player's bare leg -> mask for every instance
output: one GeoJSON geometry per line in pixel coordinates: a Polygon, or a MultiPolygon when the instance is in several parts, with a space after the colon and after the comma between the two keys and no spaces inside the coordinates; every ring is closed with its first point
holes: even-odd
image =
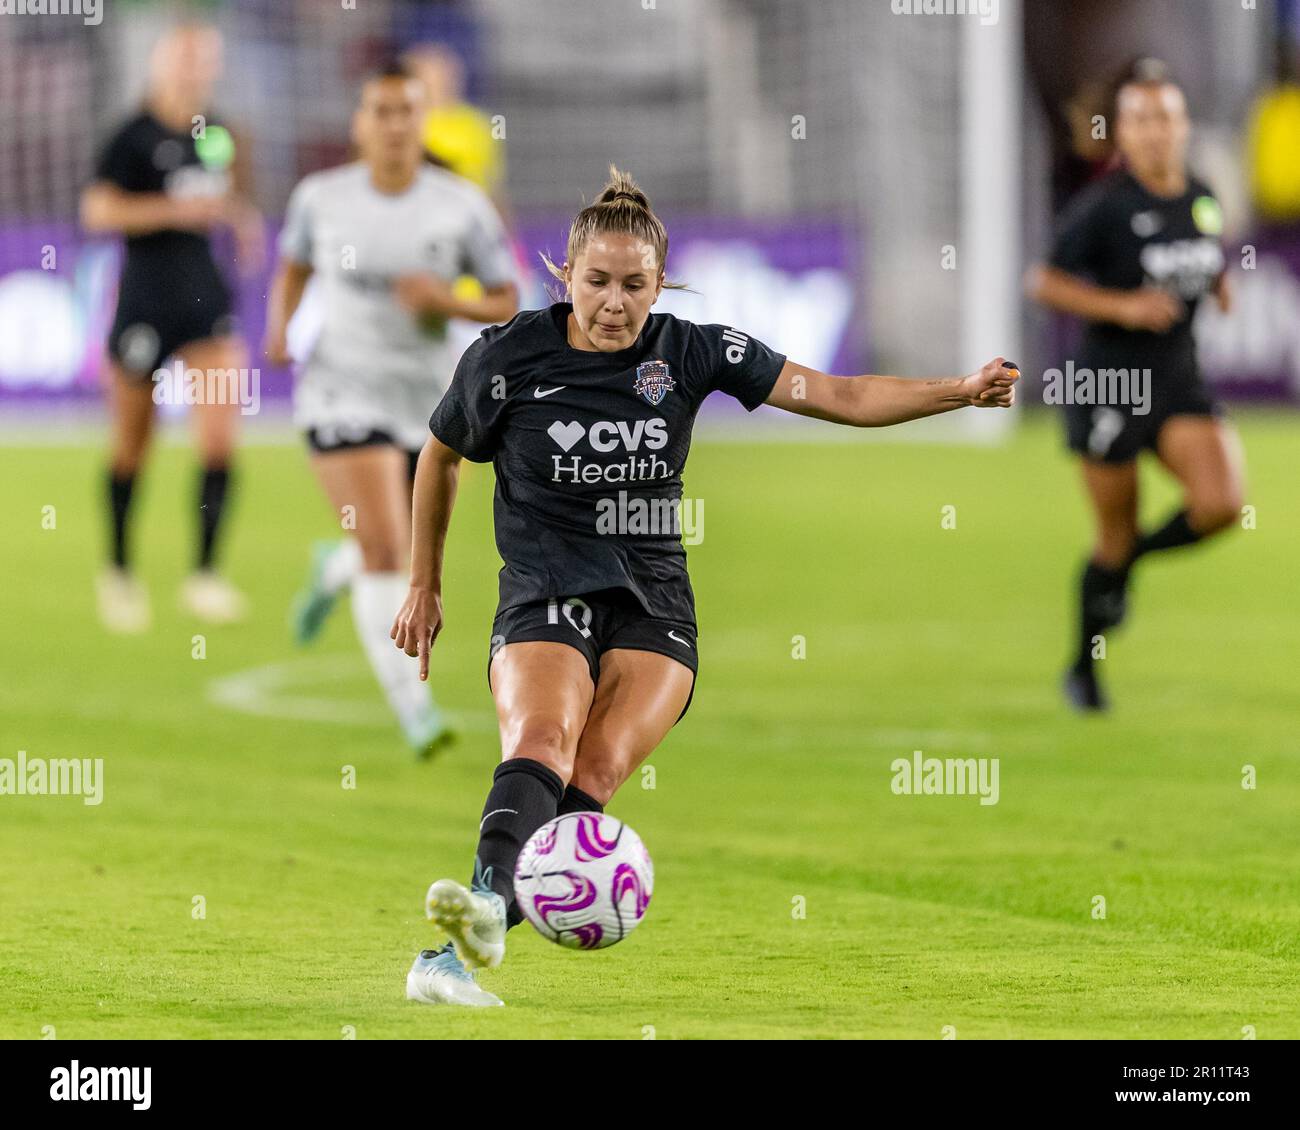
{"type": "Polygon", "coordinates": [[[430,693],[429,686],[420,680],[417,667],[392,646],[389,629],[407,591],[408,580],[405,569],[410,540],[410,514],[406,454],[392,445],[380,444],[312,454],[311,467],[344,529],[352,531],[361,552],[361,571],[353,578],[351,603],[355,630],[375,674],[413,752],[427,758],[452,737],[430,693]]]}
{"type": "Polygon", "coordinates": [[[211,623],[230,623],[243,619],[247,613],[247,599],[215,570],[217,544],[230,493],[231,469],[241,416],[238,393],[242,385],[229,375],[247,367],[247,352],[241,341],[233,336],[221,336],[190,343],[181,352],[181,361],[187,371],[193,371],[195,381],[204,382],[193,398],[192,418],[196,451],[200,466],[196,508],[198,543],[194,571],[182,585],[181,604],[187,611],[211,623]]]}
{"type": "MultiPolygon", "coordinates": [[[[1157,442],[1157,454],[1163,464],[1178,480],[1184,491],[1184,508],[1181,514],[1189,531],[1197,541],[1223,531],[1239,520],[1244,496],[1244,455],[1235,429],[1217,418],[1205,416],[1173,416],[1162,426],[1157,442]]],[[[1191,542],[1183,541],[1155,544],[1157,531],[1139,542],[1139,555],[1191,542]]]]}
{"type": "Polygon", "coordinates": [[[110,416],[111,442],[108,490],[111,524],[111,561],[97,578],[97,603],[101,620],[109,630],[125,633],[141,632],[149,628],[151,613],[147,592],[134,576],[130,567],[128,532],[129,512],[136,481],[151,442],[154,424],[153,382],[131,376],[111,360],[106,363],[105,376],[110,416]]]}
{"type": "Polygon", "coordinates": [[[643,650],[613,649],[602,653],[600,677],[593,703],[581,735],[569,785],[596,801],[602,809],[672,729],[687,704],[695,680],[692,670],[668,656],[643,650]]]}

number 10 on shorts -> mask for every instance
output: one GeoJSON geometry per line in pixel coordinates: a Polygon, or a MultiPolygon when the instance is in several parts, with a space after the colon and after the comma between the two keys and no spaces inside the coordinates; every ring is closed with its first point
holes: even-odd
{"type": "MultiPolygon", "coordinates": [[[[591,638],[590,626],[592,619],[592,612],[589,606],[579,598],[566,598],[563,604],[563,614],[568,623],[585,638],[591,638]]],[[[554,625],[559,624],[560,607],[557,598],[549,598],[547,609],[547,624],[554,625]]]]}

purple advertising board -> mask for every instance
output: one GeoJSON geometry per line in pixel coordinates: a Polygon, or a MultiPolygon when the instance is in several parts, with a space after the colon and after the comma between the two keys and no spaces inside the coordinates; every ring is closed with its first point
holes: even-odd
{"type": "MultiPolygon", "coordinates": [[[[665,290],[657,307],[693,321],[733,324],[805,364],[838,372],[859,372],[865,367],[861,240],[848,225],[826,218],[769,220],[670,216],[669,278],[684,282],[690,290],[665,290]]],[[[74,224],[0,228],[0,400],[10,404],[84,401],[99,396],[103,346],[112,318],[121,247],[116,241],[85,239],[74,224]]],[[[523,306],[536,307],[552,301],[539,251],[562,263],[570,216],[521,217],[513,234],[521,269],[523,306]]],[[[289,372],[260,364],[256,352],[264,330],[265,296],[273,264],[269,261],[251,278],[234,279],[241,328],[256,353],[250,363],[261,368],[262,401],[287,398],[292,384],[289,372]]],[[[462,336],[477,331],[463,325],[462,336]]],[[[274,231],[266,244],[274,249],[274,231]]]]}
{"type": "Polygon", "coordinates": [[[1289,229],[1262,230],[1229,255],[1229,279],[1233,301],[1229,314],[1220,312],[1215,302],[1206,300],[1198,314],[1197,335],[1202,365],[1210,382],[1225,398],[1300,404],[1300,225],[1289,229]]]}
{"type": "MultiPolygon", "coordinates": [[[[669,278],[687,284],[689,291],[665,290],[657,307],[691,320],[734,325],[802,363],[840,374],[869,369],[869,333],[864,321],[868,256],[859,233],[846,223],[820,218],[758,220],[695,216],[670,216],[669,278]]],[[[100,361],[111,318],[121,249],[116,241],[86,240],[73,224],[43,224],[0,228],[0,404],[81,402],[100,396],[100,361]]],[[[1197,328],[1205,374],[1226,398],[1300,403],[1300,230],[1270,230],[1245,243],[1230,272],[1235,297],[1233,310],[1225,316],[1210,302],[1203,303],[1197,328]]],[[[515,232],[525,308],[547,304],[556,284],[544,271],[539,251],[562,263],[569,217],[521,217],[515,232]]],[[[255,350],[262,337],[267,286],[272,266],[269,260],[259,273],[236,283],[242,328],[255,350]]],[[[261,396],[272,402],[288,397],[292,377],[287,371],[261,365],[261,396]]],[[[477,331],[467,324],[459,329],[465,342],[477,331]]]]}

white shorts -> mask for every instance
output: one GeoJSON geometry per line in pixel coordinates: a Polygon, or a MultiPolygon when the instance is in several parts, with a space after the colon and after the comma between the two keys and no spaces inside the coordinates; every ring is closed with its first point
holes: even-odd
{"type": "Polygon", "coordinates": [[[444,394],[445,386],[431,379],[418,382],[393,378],[378,378],[368,375],[345,376],[324,366],[309,361],[296,376],[293,393],[294,423],[299,429],[325,436],[336,434],[344,438],[382,431],[392,436],[398,445],[414,451],[420,449],[429,438],[428,419],[444,394]]]}

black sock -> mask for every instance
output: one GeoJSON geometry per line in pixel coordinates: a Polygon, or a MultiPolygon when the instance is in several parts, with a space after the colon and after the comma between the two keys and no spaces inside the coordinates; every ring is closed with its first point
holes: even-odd
{"type": "Polygon", "coordinates": [[[204,467],[200,477],[199,494],[199,540],[198,569],[210,568],[214,560],[217,536],[227,496],[231,474],[227,466],[204,467]]]}
{"type": "Polygon", "coordinates": [[[1145,554],[1192,544],[1200,540],[1202,536],[1190,527],[1188,510],[1181,510],[1168,520],[1163,526],[1138,538],[1130,560],[1130,564],[1145,554]]]}
{"type": "Polygon", "coordinates": [[[588,794],[569,783],[560,801],[556,816],[585,811],[603,813],[604,806],[588,794]]]}
{"type": "Polygon", "coordinates": [[[113,564],[124,570],[127,566],[127,522],[135,479],[134,472],[122,475],[110,470],[108,479],[111,527],[111,551],[113,564]]]}
{"type": "Polygon", "coordinates": [[[1092,663],[1093,638],[1116,624],[1122,612],[1122,597],[1127,578],[1128,569],[1111,569],[1089,560],[1080,579],[1079,628],[1079,648],[1076,666],[1087,669],[1092,663]]]}
{"type": "Polygon", "coordinates": [[[485,803],[475,864],[474,885],[486,885],[502,897],[506,903],[508,929],[523,920],[514,899],[514,871],[518,856],[524,845],[537,829],[555,817],[566,785],[552,769],[538,761],[525,758],[513,758],[498,765],[493,776],[493,784],[485,803]]]}

